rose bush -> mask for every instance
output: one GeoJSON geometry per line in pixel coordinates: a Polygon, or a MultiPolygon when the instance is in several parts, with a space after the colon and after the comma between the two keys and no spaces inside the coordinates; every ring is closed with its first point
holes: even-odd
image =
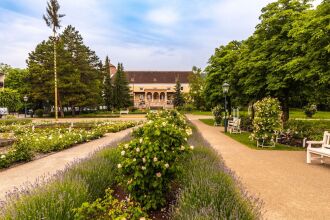
{"type": "Polygon", "coordinates": [[[267,97],[259,101],[254,104],[255,112],[255,116],[253,120],[253,133],[251,134],[251,138],[257,141],[261,145],[265,146],[274,145],[276,137],[276,133],[281,130],[281,109],[280,104],[278,100],[274,98],[267,97]]]}
{"type": "Polygon", "coordinates": [[[148,114],[149,121],[142,127],[138,129],[134,132],[135,139],[126,144],[120,145],[121,157],[121,162],[118,164],[121,174],[120,180],[123,186],[126,186],[127,190],[135,201],[138,201],[146,210],[155,209],[165,205],[166,201],[165,196],[170,190],[170,183],[177,171],[176,163],[179,157],[190,151],[193,147],[187,146],[187,137],[193,133],[187,125],[183,116],[176,111],[164,111],[157,113],[148,114]]]}

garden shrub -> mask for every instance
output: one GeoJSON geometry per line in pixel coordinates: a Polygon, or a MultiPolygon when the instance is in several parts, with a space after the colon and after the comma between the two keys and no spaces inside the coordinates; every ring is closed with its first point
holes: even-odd
{"type": "Polygon", "coordinates": [[[218,105],[212,109],[212,113],[214,117],[215,123],[218,125],[220,125],[222,120],[222,114],[223,110],[222,106],[218,105]]]}
{"type": "Polygon", "coordinates": [[[241,184],[237,178],[226,166],[219,155],[202,137],[200,133],[194,131],[193,135],[189,139],[189,143],[197,146],[192,153],[182,158],[178,163],[180,172],[178,176],[179,189],[175,205],[172,209],[172,214],[170,219],[179,220],[204,219],[208,220],[219,219],[247,219],[245,220],[259,219],[260,215],[260,201],[256,198],[251,197],[241,186],[241,184]]]}
{"type": "Polygon", "coordinates": [[[50,219],[54,220],[73,219],[74,214],[72,209],[79,207],[82,203],[88,199],[88,192],[85,184],[81,181],[65,179],[59,179],[52,183],[44,185],[31,190],[25,194],[21,194],[20,197],[14,197],[9,200],[6,207],[3,210],[3,217],[0,211],[0,218],[9,220],[14,219],[50,219]]]}
{"type": "Polygon", "coordinates": [[[253,132],[250,137],[265,146],[270,145],[274,145],[276,137],[276,132],[279,132],[281,129],[281,109],[279,101],[275,98],[267,97],[259,101],[254,104],[255,111],[255,115],[253,121],[253,132]]]}
{"type": "Polygon", "coordinates": [[[113,190],[107,189],[104,199],[100,199],[100,198],[95,201],[91,203],[86,202],[82,204],[81,208],[74,209],[75,215],[75,219],[80,220],[88,220],[92,219],[97,220],[111,220],[116,219],[120,220],[122,219],[139,220],[141,219],[146,220],[147,215],[142,209],[139,204],[128,199],[123,199],[125,200],[120,201],[113,196],[113,190]]]}
{"type": "Polygon", "coordinates": [[[37,109],[35,112],[36,116],[40,118],[42,118],[44,113],[44,110],[42,109],[37,109]]]}
{"type": "Polygon", "coordinates": [[[247,131],[249,132],[253,131],[253,126],[252,122],[253,122],[252,118],[249,116],[240,116],[241,122],[240,126],[241,130],[247,131]]]}
{"type": "Polygon", "coordinates": [[[165,205],[166,200],[165,195],[170,191],[170,183],[176,172],[176,162],[180,156],[192,149],[186,145],[187,138],[191,133],[191,129],[187,127],[184,117],[174,110],[172,111],[163,111],[159,113],[148,114],[149,121],[142,127],[138,129],[134,134],[136,138],[127,144],[120,145],[122,158],[118,166],[122,175],[121,184],[126,186],[128,191],[134,200],[139,202],[146,210],[158,208],[165,205]]]}
{"type": "Polygon", "coordinates": [[[303,108],[304,112],[306,116],[306,117],[311,118],[312,118],[312,117],[317,111],[317,106],[314,104],[309,104],[303,108]]]}
{"type": "Polygon", "coordinates": [[[24,188],[16,190],[7,197],[5,203],[0,203],[0,219],[49,219],[53,220],[74,219],[74,213],[73,209],[78,208],[85,202],[90,202],[105,195],[105,190],[115,184],[115,177],[119,175],[116,168],[119,161],[119,154],[118,149],[112,148],[107,148],[98,152],[90,158],[85,160],[79,161],[69,167],[64,171],[57,173],[50,181],[44,182],[41,178],[34,185],[25,185],[24,188]]]}
{"type": "Polygon", "coordinates": [[[322,120],[317,120],[313,121],[309,120],[290,120],[285,123],[284,128],[284,134],[285,132],[289,138],[301,140],[305,138],[309,140],[322,140],[324,132],[325,131],[330,131],[330,121],[322,120]]]}

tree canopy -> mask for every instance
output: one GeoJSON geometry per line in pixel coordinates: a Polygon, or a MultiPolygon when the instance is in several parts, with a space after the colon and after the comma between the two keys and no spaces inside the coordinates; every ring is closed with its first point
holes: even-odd
{"type": "MultiPolygon", "coordinates": [[[[96,107],[103,102],[102,97],[102,85],[103,81],[102,64],[94,51],[84,44],[82,36],[79,33],[73,26],[69,25],[60,36],[57,46],[58,76],[59,98],[60,108],[66,107],[96,107]]],[[[53,40],[49,39],[38,44],[35,50],[30,53],[27,61],[28,67],[27,86],[30,93],[31,101],[35,103],[35,108],[49,107],[54,105],[54,98],[53,94],[54,88],[54,79],[53,75],[54,67],[53,57],[54,53],[52,41],[53,40]]]]}
{"type": "Polygon", "coordinates": [[[301,107],[311,101],[330,109],[329,99],[330,95],[329,89],[330,75],[329,69],[330,37],[329,27],[330,19],[330,2],[325,0],[314,10],[308,0],[279,0],[263,7],[259,22],[252,36],[242,42],[234,41],[230,42],[225,46],[220,46],[211,57],[205,71],[207,75],[206,79],[205,98],[209,106],[214,106],[222,100],[221,86],[225,80],[231,85],[229,94],[233,105],[245,105],[250,102],[254,102],[264,97],[269,96],[278,98],[281,103],[285,121],[287,119],[290,106],[301,107]]]}

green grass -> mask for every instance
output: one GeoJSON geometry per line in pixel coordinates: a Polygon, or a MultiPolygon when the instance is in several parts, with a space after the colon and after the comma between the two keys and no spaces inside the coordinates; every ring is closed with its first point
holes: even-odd
{"type": "MultiPolygon", "coordinates": [[[[243,132],[240,134],[234,134],[226,133],[226,135],[247,146],[253,149],[264,150],[282,150],[295,151],[304,150],[303,148],[299,147],[294,147],[281,144],[276,144],[275,147],[269,148],[265,148],[257,147],[256,143],[255,141],[251,141],[249,138],[250,133],[248,132],[243,132]]],[[[214,119],[199,119],[199,120],[208,125],[213,126],[214,124],[214,119]]]]}
{"type": "Polygon", "coordinates": [[[194,111],[190,112],[190,114],[197,115],[208,115],[212,116],[212,112],[210,111],[194,111]]]}
{"type": "Polygon", "coordinates": [[[198,119],[201,121],[206,124],[210,126],[214,126],[214,119],[198,119]]]}
{"type": "Polygon", "coordinates": [[[177,220],[203,219],[207,220],[220,219],[259,219],[260,215],[259,209],[260,205],[257,199],[254,199],[248,196],[247,192],[243,190],[240,183],[237,179],[228,169],[222,161],[217,152],[206,143],[199,134],[194,131],[193,137],[189,140],[190,144],[196,146],[192,153],[180,162],[180,171],[179,180],[180,190],[177,197],[176,206],[173,208],[172,219],[177,220]]]}
{"type": "Polygon", "coordinates": [[[290,118],[292,119],[296,118],[307,119],[330,119],[330,112],[328,111],[318,111],[315,115],[314,114],[312,118],[307,118],[304,113],[302,109],[291,109],[290,112],[290,118]]]}
{"type": "MultiPolygon", "coordinates": [[[[304,119],[330,119],[330,111],[319,111],[311,118],[307,118],[304,113],[302,109],[290,109],[290,118],[293,119],[297,118],[304,119]]],[[[210,111],[193,111],[189,113],[195,115],[207,115],[212,116],[212,112],[210,111]]],[[[249,113],[245,110],[242,110],[239,112],[240,116],[247,116],[248,114],[249,113]]]]}
{"type": "Polygon", "coordinates": [[[302,151],[305,149],[301,147],[297,147],[289,146],[285,145],[276,143],[275,147],[267,147],[261,148],[263,147],[257,147],[256,141],[252,141],[249,139],[250,133],[248,132],[243,132],[240,134],[234,134],[226,133],[226,135],[239,142],[250,148],[260,150],[277,150],[296,151],[302,151]]]}

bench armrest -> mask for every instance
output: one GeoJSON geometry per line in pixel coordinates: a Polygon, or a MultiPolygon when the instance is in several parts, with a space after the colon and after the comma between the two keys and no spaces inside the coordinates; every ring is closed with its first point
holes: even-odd
{"type": "Polygon", "coordinates": [[[306,142],[308,145],[308,147],[312,147],[312,145],[321,144],[323,144],[323,141],[306,141],[306,142]]]}

